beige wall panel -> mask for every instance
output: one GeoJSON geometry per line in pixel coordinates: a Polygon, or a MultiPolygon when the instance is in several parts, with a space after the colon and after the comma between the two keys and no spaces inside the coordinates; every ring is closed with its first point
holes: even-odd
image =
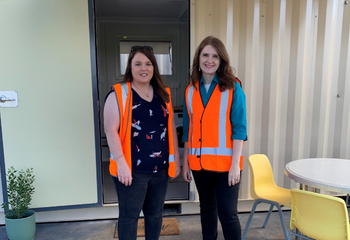
{"type": "MultiPolygon", "coordinates": [[[[328,142],[327,146],[323,146],[327,149],[327,156],[331,157],[336,156],[338,157],[336,153],[334,156],[334,145],[335,139],[341,138],[340,136],[336,136],[335,132],[338,127],[336,121],[341,119],[341,115],[337,115],[336,111],[338,106],[340,102],[337,97],[338,90],[338,86],[340,82],[339,76],[340,56],[342,36],[343,16],[343,9],[345,5],[343,1],[335,0],[335,14],[336,16],[333,24],[335,29],[333,42],[331,44],[334,46],[332,50],[332,55],[333,53],[332,60],[333,58],[332,67],[332,74],[330,79],[331,83],[331,88],[329,92],[329,97],[328,101],[330,102],[329,107],[330,105],[329,113],[330,117],[328,126],[329,130],[328,142]]],[[[339,123],[339,128],[341,125],[339,123]]]]}
{"type": "Polygon", "coordinates": [[[218,4],[215,5],[218,7],[220,7],[220,24],[219,26],[215,26],[215,29],[219,29],[219,33],[213,35],[219,36],[220,40],[221,38],[226,46],[227,43],[227,36],[228,32],[227,30],[229,27],[230,21],[228,21],[228,15],[229,15],[228,11],[228,7],[229,1],[227,0],[222,0],[220,1],[220,5],[218,4]]]}
{"type": "MultiPolygon", "coordinates": [[[[296,183],[287,178],[283,173],[285,164],[296,159],[312,157],[335,157],[350,158],[350,80],[350,40],[349,36],[350,12],[350,4],[346,5],[343,0],[223,0],[212,8],[212,1],[192,0],[196,8],[194,17],[196,31],[191,33],[191,39],[195,39],[195,44],[190,46],[196,48],[205,35],[213,35],[220,38],[225,44],[231,59],[231,64],[236,70],[236,75],[242,80],[247,102],[248,140],[244,148],[245,157],[258,152],[269,156],[277,185],[287,187],[297,187],[296,183]],[[335,97],[341,92],[341,98],[335,97]],[[220,26],[214,30],[212,26],[220,26]],[[208,17],[210,12],[213,17],[208,17]]],[[[248,165],[244,164],[240,199],[250,199],[250,187],[248,165]]]]}
{"type": "Polygon", "coordinates": [[[257,152],[254,151],[260,152],[260,143],[259,138],[254,137],[256,134],[260,134],[261,127],[260,120],[255,121],[257,118],[261,120],[261,115],[257,115],[255,105],[257,104],[261,106],[261,99],[258,99],[258,90],[261,89],[257,86],[262,83],[260,82],[262,77],[258,77],[259,61],[259,23],[260,19],[259,14],[259,1],[255,0],[247,0],[247,13],[246,44],[245,75],[245,79],[249,79],[249,81],[245,81],[245,93],[249,96],[246,101],[247,107],[247,118],[249,135],[251,139],[247,145],[249,155],[257,152]]]}
{"type": "Polygon", "coordinates": [[[340,14],[337,8],[339,2],[335,0],[333,1],[328,1],[327,3],[326,22],[325,31],[324,54],[323,59],[324,59],[322,72],[321,99],[320,121],[319,128],[319,136],[317,156],[320,157],[324,156],[331,157],[333,152],[328,151],[333,147],[331,147],[333,138],[329,139],[332,135],[332,130],[330,124],[335,121],[331,115],[334,111],[336,95],[335,91],[337,88],[337,81],[332,81],[332,78],[335,73],[336,69],[334,62],[337,61],[335,54],[336,48],[335,44],[338,42],[337,33],[337,14],[340,14]]]}
{"type": "Polygon", "coordinates": [[[232,11],[227,11],[233,14],[231,23],[232,25],[232,35],[227,34],[227,46],[232,45],[232,49],[233,50],[229,51],[230,59],[235,70],[235,75],[239,76],[238,64],[240,60],[239,55],[239,46],[240,46],[239,42],[240,22],[240,1],[238,0],[233,0],[232,11]]]}
{"type": "Polygon", "coordinates": [[[310,49],[311,53],[311,66],[309,65],[310,70],[309,81],[310,90],[308,93],[307,99],[308,104],[307,109],[307,119],[305,131],[305,137],[306,141],[304,143],[304,153],[306,156],[310,156],[312,142],[313,126],[316,124],[312,121],[314,114],[314,110],[315,106],[314,105],[315,91],[313,91],[315,84],[316,72],[317,46],[318,35],[319,7],[319,0],[315,0],[313,3],[311,20],[312,32],[310,41],[311,41],[310,49]]]}
{"type": "Polygon", "coordinates": [[[0,46],[0,90],[14,90],[18,92],[18,100],[19,104],[17,108],[1,108],[1,117],[5,163],[6,168],[13,166],[19,169],[33,167],[36,178],[35,189],[31,208],[97,203],[97,191],[96,163],[91,70],[88,13],[88,4],[86,0],[69,1],[41,0],[25,1],[0,1],[0,27],[1,31],[0,46]]]}
{"type": "MultiPolygon", "coordinates": [[[[246,20],[245,38],[245,42],[246,50],[245,48],[244,69],[244,89],[245,93],[249,96],[246,100],[247,108],[247,115],[248,131],[251,135],[249,136],[251,140],[245,146],[244,155],[248,156],[256,152],[256,148],[260,148],[260,143],[255,136],[256,134],[260,135],[261,125],[259,119],[261,119],[261,115],[257,115],[256,110],[253,106],[257,104],[261,103],[261,99],[258,99],[258,85],[261,84],[261,77],[258,77],[259,61],[259,23],[260,19],[259,15],[260,7],[259,1],[253,0],[248,0],[245,5],[246,15],[245,22],[246,20]],[[246,81],[246,79],[250,79],[250,81],[246,81]],[[253,119],[257,119],[257,121],[253,121],[253,119]]],[[[246,167],[242,174],[246,177],[242,179],[242,181],[242,188],[250,186],[249,170],[246,167]],[[243,182],[246,181],[246,184],[243,182]]],[[[237,76],[240,78],[242,76],[237,76]]],[[[246,196],[247,198],[250,194],[246,196]]]]}
{"type": "MultiPolygon", "coordinates": [[[[240,1],[238,6],[240,14],[237,16],[238,22],[237,32],[239,36],[238,47],[238,65],[236,66],[237,70],[237,76],[241,79],[243,83],[243,87],[244,91],[249,88],[247,83],[245,80],[246,66],[247,50],[246,46],[247,46],[247,7],[247,1],[240,1]]],[[[249,169],[243,166],[243,171],[241,183],[240,194],[241,198],[246,199],[250,197],[250,184],[249,169]]],[[[244,155],[247,156],[249,155],[249,149],[248,144],[243,149],[244,155]]],[[[233,26],[237,26],[236,24],[233,26]]]]}
{"type": "MultiPolygon", "coordinates": [[[[258,92],[261,97],[259,102],[258,100],[258,105],[254,105],[254,110],[257,114],[257,116],[261,116],[256,119],[256,124],[260,125],[260,127],[256,129],[256,139],[261,139],[261,136],[267,136],[269,129],[269,108],[270,96],[271,74],[272,47],[273,33],[274,10],[273,6],[275,1],[261,1],[260,5],[260,9],[259,42],[259,75],[259,83],[258,92]],[[261,91],[264,87],[267,91],[261,91]]],[[[269,139],[266,138],[264,141],[256,141],[256,145],[255,152],[266,153],[269,143],[269,139]]]]}
{"type": "Polygon", "coordinates": [[[208,15],[211,14],[208,10],[211,6],[212,1],[208,1],[208,5],[207,3],[206,5],[207,1],[196,1],[195,4],[195,22],[196,20],[195,31],[196,35],[195,40],[195,50],[200,43],[208,34],[212,29],[212,24],[210,23],[210,19],[211,21],[213,17],[208,15]]]}
{"type": "Polygon", "coordinates": [[[299,30],[297,58],[296,71],[296,83],[294,116],[293,137],[293,150],[292,159],[296,159],[303,158],[303,154],[305,138],[306,113],[307,105],[301,103],[306,102],[309,88],[308,69],[310,58],[309,50],[310,48],[310,43],[311,21],[311,12],[312,10],[311,5],[312,1],[306,1],[300,0],[299,17],[299,30]]]}
{"type": "Polygon", "coordinates": [[[349,124],[350,98],[349,85],[350,87],[349,74],[350,66],[349,49],[350,15],[350,9],[349,4],[344,6],[342,12],[343,17],[340,48],[339,66],[338,68],[339,70],[337,95],[339,94],[340,96],[336,98],[336,107],[335,130],[334,135],[333,154],[335,157],[346,158],[344,157],[350,158],[350,156],[346,154],[346,150],[350,151],[350,148],[345,146],[350,146],[349,138],[347,137],[349,130],[349,124]]]}
{"type": "MultiPolygon", "coordinates": [[[[291,159],[286,158],[286,154],[287,130],[286,132],[287,124],[287,117],[288,95],[289,90],[288,85],[290,73],[290,69],[291,43],[291,28],[293,0],[286,0],[285,5],[281,3],[281,12],[282,16],[285,15],[284,21],[285,21],[283,30],[283,24],[281,24],[281,31],[285,31],[283,32],[281,41],[283,42],[282,65],[282,72],[281,77],[278,81],[277,86],[277,92],[278,90],[277,98],[279,113],[276,114],[279,122],[279,128],[276,126],[275,135],[279,136],[275,138],[275,142],[280,144],[274,147],[275,155],[276,156],[274,160],[279,162],[279,166],[278,168],[280,172],[276,180],[280,186],[285,186],[286,177],[280,173],[284,171],[284,164],[291,159]]],[[[289,178],[287,181],[289,182],[289,178]]]]}
{"type": "MultiPolygon", "coordinates": [[[[269,58],[265,55],[270,53],[269,48],[271,49],[271,39],[272,29],[267,28],[268,21],[272,21],[273,17],[269,8],[270,6],[265,2],[260,2],[258,15],[259,23],[258,28],[255,28],[259,35],[257,40],[259,41],[257,44],[258,54],[252,58],[257,58],[258,61],[256,63],[257,67],[257,71],[255,83],[252,87],[254,90],[255,99],[252,103],[255,107],[250,109],[254,110],[251,119],[255,119],[254,123],[255,133],[254,139],[261,139],[261,134],[262,136],[264,130],[267,130],[267,128],[264,129],[265,125],[263,124],[268,121],[263,121],[268,118],[265,114],[264,109],[264,103],[267,96],[266,96],[265,92],[260,90],[263,87],[264,83],[265,76],[271,74],[266,67],[270,65],[264,58],[269,58]]],[[[255,141],[253,145],[255,152],[261,152],[261,148],[269,141],[255,141]]],[[[247,64],[246,70],[250,72],[249,64],[247,64]]]]}
{"type": "Polygon", "coordinates": [[[350,7],[346,7],[344,10],[344,19],[346,19],[343,26],[344,30],[344,34],[342,37],[343,40],[342,47],[344,43],[344,48],[347,48],[346,54],[345,58],[340,61],[344,64],[344,76],[345,80],[344,87],[344,92],[340,93],[343,100],[342,117],[341,141],[340,146],[340,158],[345,158],[350,159],[350,101],[350,7]]]}
{"type": "Polygon", "coordinates": [[[325,32],[326,21],[327,5],[327,0],[319,0],[318,5],[318,12],[316,20],[317,24],[316,45],[316,54],[314,62],[315,68],[314,74],[313,97],[311,104],[312,104],[312,122],[311,129],[310,152],[310,157],[317,157],[318,147],[318,143],[320,139],[319,133],[320,113],[322,107],[321,104],[322,80],[322,75],[323,63],[325,59],[323,58],[324,54],[325,32]]]}
{"type": "Polygon", "coordinates": [[[196,47],[198,46],[196,37],[197,35],[197,29],[196,27],[197,23],[196,18],[197,20],[196,7],[196,0],[190,0],[190,67],[192,67],[193,59],[193,57],[195,53],[196,47]]]}
{"type": "MultiPolygon", "coordinates": [[[[230,58],[232,66],[235,66],[235,63],[237,63],[232,55],[233,49],[233,37],[234,37],[233,33],[233,29],[234,19],[233,21],[234,15],[234,10],[237,8],[234,8],[233,4],[233,0],[228,0],[226,1],[227,7],[226,5],[227,12],[226,10],[227,18],[227,23],[226,36],[225,40],[222,40],[225,42],[226,48],[230,58]]],[[[226,2],[224,1],[223,1],[224,3],[226,2]]]]}
{"type": "Polygon", "coordinates": [[[285,9],[286,1],[273,1],[273,20],[272,45],[277,47],[272,48],[271,68],[270,91],[270,96],[268,129],[268,145],[267,151],[269,156],[271,156],[271,160],[273,164],[273,172],[276,179],[280,179],[279,175],[283,175],[283,171],[281,172],[279,166],[284,164],[280,164],[278,153],[280,147],[279,144],[281,143],[283,144],[279,138],[279,132],[281,124],[280,119],[281,103],[281,79],[283,71],[283,53],[285,22],[285,9]]]}

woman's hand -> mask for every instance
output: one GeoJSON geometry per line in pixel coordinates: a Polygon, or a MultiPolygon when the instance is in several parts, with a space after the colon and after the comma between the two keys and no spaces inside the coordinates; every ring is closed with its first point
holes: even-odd
{"type": "Polygon", "coordinates": [[[234,139],[233,142],[233,150],[231,167],[230,167],[228,175],[228,185],[231,186],[232,186],[240,182],[240,158],[242,151],[243,145],[243,141],[234,139]]]}
{"type": "Polygon", "coordinates": [[[233,164],[232,164],[229,170],[228,177],[228,185],[231,186],[232,186],[240,182],[240,171],[239,166],[237,166],[233,164]]]}
{"type": "Polygon", "coordinates": [[[130,186],[132,183],[132,178],[131,171],[124,157],[125,156],[121,157],[120,156],[120,161],[118,161],[118,178],[119,182],[120,182],[126,186],[130,186]]]}
{"type": "Polygon", "coordinates": [[[182,172],[183,178],[186,180],[184,181],[190,182],[192,181],[191,172],[190,168],[188,164],[183,164],[182,168],[182,172]]]}
{"type": "Polygon", "coordinates": [[[191,182],[192,179],[191,172],[188,161],[188,142],[185,142],[184,145],[184,153],[183,160],[182,173],[183,177],[187,182],[191,182]]]}

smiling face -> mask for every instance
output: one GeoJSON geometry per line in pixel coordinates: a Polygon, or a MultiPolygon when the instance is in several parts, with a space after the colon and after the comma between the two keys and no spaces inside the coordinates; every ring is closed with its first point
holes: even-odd
{"type": "Polygon", "coordinates": [[[208,45],[204,47],[200,54],[199,60],[199,64],[203,75],[209,75],[211,76],[216,74],[216,72],[220,65],[220,57],[216,50],[213,46],[209,45],[208,45]]]}
{"type": "Polygon", "coordinates": [[[131,62],[131,71],[133,79],[136,83],[137,84],[145,84],[150,82],[153,76],[153,71],[154,69],[151,61],[142,53],[139,52],[135,54],[135,55],[131,62]]]}

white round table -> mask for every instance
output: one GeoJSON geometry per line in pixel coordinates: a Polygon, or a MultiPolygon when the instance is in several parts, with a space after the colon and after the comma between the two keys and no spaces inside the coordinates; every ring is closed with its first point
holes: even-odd
{"type": "Polygon", "coordinates": [[[350,193],[350,159],[322,158],[311,158],[309,159],[302,159],[293,161],[287,164],[284,171],[285,175],[296,182],[299,183],[316,188],[341,193],[350,193]]]}

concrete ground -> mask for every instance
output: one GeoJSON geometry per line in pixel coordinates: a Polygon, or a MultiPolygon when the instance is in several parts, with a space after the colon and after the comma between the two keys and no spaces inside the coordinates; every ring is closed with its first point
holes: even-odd
{"type": "MultiPolygon", "coordinates": [[[[108,240],[117,240],[114,237],[116,223],[117,219],[111,220],[86,221],[78,222],[48,223],[38,223],[36,231],[36,240],[108,240]]],[[[280,222],[278,212],[273,212],[265,229],[261,228],[264,222],[267,212],[255,213],[254,217],[247,234],[246,240],[280,240],[284,239],[283,233],[280,222]]],[[[179,225],[180,235],[166,236],[161,236],[159,240],[201,240],[202,238],[201,234],[200,217],[199,215],[187,215],[183,216],[165,216],[168,217],[176,217],[179,225]]],[[[249,213],[241,213],[239,216],[243,233],[244,228],[249,217],[249,213]]],[[[0,226],[0,240],[7,240],[7,238],[5,226],[0,226]]],[[[289,233],[289,229],[290,211],[284,211],[284,219],[289,233]]],[[[223,240],[222,230],[219,224],[219,235],[218,240],[223,240]]],[[[138,240],[144,240],[144,237],[139,237],[138,240]]]]}

